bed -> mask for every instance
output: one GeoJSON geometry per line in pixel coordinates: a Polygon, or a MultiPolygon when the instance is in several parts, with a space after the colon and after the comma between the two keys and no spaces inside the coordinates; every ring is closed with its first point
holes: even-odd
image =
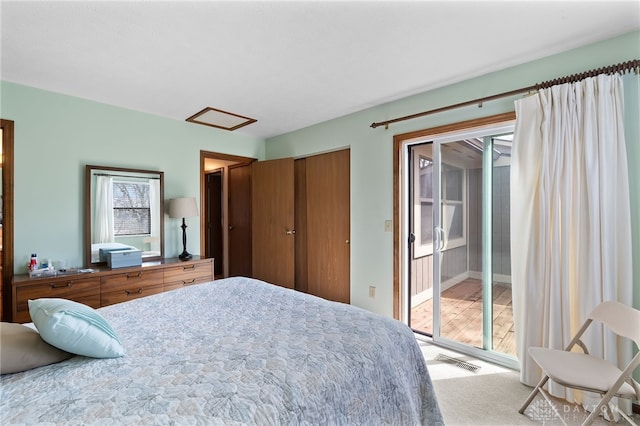
{"type": "Polygon", "coordinates": [[[350,305],[333,302],[249,278],[228,278],[142,298],[97,310],[116,332],[126,353],[123,357],[104,359],[76,356],[61,362],[17,373],[3,375],[0,379],[0,424],[173,424],[366,425],[439,425],[443,423],[425,361],[412,333],[406,325],[350,305]]]}

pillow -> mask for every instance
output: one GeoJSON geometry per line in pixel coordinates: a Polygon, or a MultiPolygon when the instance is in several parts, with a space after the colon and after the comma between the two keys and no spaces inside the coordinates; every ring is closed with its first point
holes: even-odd
{"type": "Polygon", "coordinates": [[[19,372],[59,362],[69,358],[73,355],[50,345],[43,340],[37,331],[21,324],[1,322],[0,325],[0,374],[6,374],[19,372]]]}
{"type": "Polygon", "coordinates": [[[65,299],[49,298],[43,298],[28,301],[31,317],[43,340],[56,347],[65,351],[80,355],[97,358],[113,358],[123,356],[124,350],[114,331],[104,318],[94,309],[86,305],[65,299]]]}

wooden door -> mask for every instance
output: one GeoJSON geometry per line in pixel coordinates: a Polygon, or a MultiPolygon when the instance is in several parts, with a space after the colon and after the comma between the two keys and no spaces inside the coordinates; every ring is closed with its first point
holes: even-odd
{"type": "Polygon", "coordinates": [[[14,121],[8,120],[0,119],[0,127],[2,143],[2,155],[3,161],[0,173],[2,177],[1,187],[2,197],[1,209],[2,213],[2,236],[1,240],[2,244],[1,260],[2,266],[1,272],[2,280],[0,284],[0,318],[4,321],[10,321],[12,313],[12,289],[11,284],[14,268],[14,121]]]}
{"type": "Polygon", "coordinates": [[[292,158],[254,162],[251,169],[252,194],[252,277],[288,288],[294,288],[294,244],[295,240],[294,219],[294,163],[292,158]]]}
{"type": "Polygon", "coordinates": [[[229,276],[244,276],[248,277],[252,276],[252,235],[251,228],[252,224],[251,175],[251,164],[230,166],[228,170],[228,252],[229,276]]]}
{"type": "Polygon", "coordinates": [[[295,290],[308,293],[307,276],[307,208],[306,185],[306,158],[301,158],[294,161],[295,199],[295,227],[296,231],[295,244],[295,290]]]}
{"type": "Polygon", "coordinates": [[[214,275],[218,276],[222,274],[224,261],[223,254],[223,234],[222,226],[223,214],[222,199],[223,195],[222,180],[222,171],[217,171],[206,174],[206,198],[205,196],[206,204],[205,211],[207,228],[206,231],[206,245],[205,256],[215,258],[214,275]]]}
{"type": "Polygon", "coordinates": [[[308,157],[305,162],[306,176],[307,218],[307,284],[309,293],[331,300],[350,304],[350,150],[343,150],[330,153],[308,157]]]}

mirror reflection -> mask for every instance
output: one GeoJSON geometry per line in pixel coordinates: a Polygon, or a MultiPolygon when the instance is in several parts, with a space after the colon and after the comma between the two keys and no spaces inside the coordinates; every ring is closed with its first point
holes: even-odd
{"type": "Polygon", "coordinates": [[[88,264],[104,263],[105,259],[100,259],[100,249],[134,248],[142,252],[143,262],[163,258],[164,239],[163,210],[164,203],[163,192],[163,172],[98,166],[86,166],[87,200],[87,254],[88,264]]]}

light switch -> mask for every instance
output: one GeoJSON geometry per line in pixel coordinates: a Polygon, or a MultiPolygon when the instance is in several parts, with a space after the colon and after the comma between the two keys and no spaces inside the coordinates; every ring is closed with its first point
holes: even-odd
{"type": "Polygon", "coordinates": [[[385,224],[384,231],[387,232],[392,232],[392,220],[385,220],[385,224]]]}

